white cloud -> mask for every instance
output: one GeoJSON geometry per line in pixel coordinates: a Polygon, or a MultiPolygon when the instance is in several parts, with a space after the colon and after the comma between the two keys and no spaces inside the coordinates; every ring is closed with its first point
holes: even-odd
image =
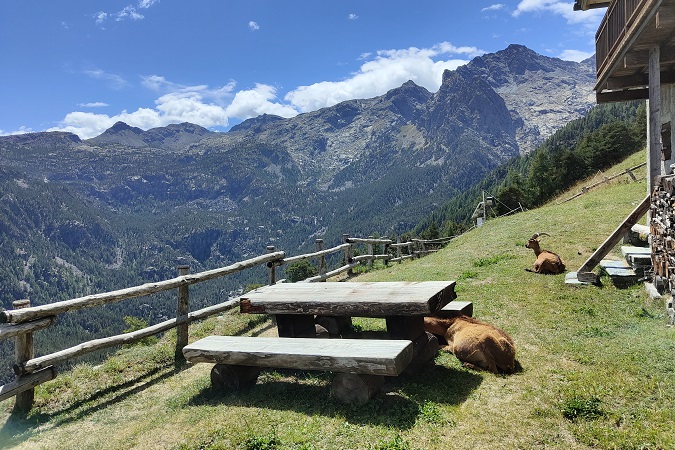
{"type": "Polygon", "coordinates": [[[582,24],[597,28],[605,12],[603,8],[597,9],[593,9],[586,11],[573,11],[573,3],[562,2],[558,0],[522,0],[518,5],[516,9],[513,13],[513,17],[517,17],[524,13],[550,13],[561,16],[566,20],[568,24],[582,24]]]}
{"type": "Polygon", "coordinates": [[[135,7],[128,5],[116,14],[116,21],[120,21],[124,20],[128,18],[134,20],[141,20],[145,17],[136,11],[135,7]]]}
{"type": "Polygon", "coordinates": [[[252,31],[256,31],[260,29],[260,26],[254,21],[250,21],[248,24],[249,29],[252,31]]]}
{"type": "Polygon", "coordinates": [[[284,117],[292,117],[298,114],[297,110],[291,106],[272,101],[277,99],[276,89],[271,86],[257,83],[255,89],[240,91],[236,93],[230,105],[226,108],[226,112],[229,117],[235,117],[241,119],[245,119],[258,116],[264,113],[278,115],[284,117]]]}
{"type": "Polygon", "coordinates": [[[140,0],[138,3],[138,7],[144,9],[150,8],[152,6],[156,3],[159,3],[159,0],[140,0]]]}
{"type": "Polygon", "coordinates": [[[200,92],[201,95],[223,105],[224,99],[231,97],[236,84],[233,80],[221,87],[213,89],[205,85],[194,85],[192,86],[179,84],[166,80],[165,77],[156,75],[141,76],[141,82],[143,86],[158,93],[187,92],[200,92]]]}
{"type": "Polygon", "coordinates": [[[10,132],[6,132],[2,130],[0,130],[0,136],[17,135],[22,134],[31,133],[34,131],[30,128],[25,126],[21,126],[18,130],[10,132]]]}
{"type": "Polygon", "coordinates": [[[102,80],[108,82],[109,86],[115,89],[121,89],[127,86],[128,82],[122,77],[118,75],[106,72],[100,69],[93,69],[89,70],[85,70],[84,73],[88,76],[95,79],[102,80]]]}
{"type": "Polygon", "coordinates": [[[569,49],[564,51],[560,54],[559,58],[563,60],[573,61],[580,62],[591,57],[595,53],[569,49]]]}
{"type": "Polygon", "coordinates": [[[173,123],[190,122],[206,127],[228,127],[228,119],[223,107],[207,102],[200,93],[194,92],[178,92],[164,95],[155,100],[155,108],[139,108],[131,113],[124,110],[120,113],[112,116],[87,112],[77,111],[67,114],[58,127],[51,128],[47,131],[66,131],[74,133],[85,139],[99,135],[118,121],[143,129],[165,126],[173,123]]]}
{"type": "MultiPolygon", "coordinates": [[[[66,131],[74,133],[85,139],[99,135],[118,121],[122,121],[130,125],[145,129],[169,125],[173,123],[190,122],[206,127],[228,127],[228,115],[225,109],[225,100],[233,97],[232,91],[236,83],[231,82],[221,87],[211,88],[206,85],[189,86],[171,82],[158,75],[141,77],[141,85],[146,88],[158,93],[159,97],[155,101],[154,108],[140,108],[131,112],[124,110],[118,114],[111,115],[80,111],[72,112],[66,115],[59,125],[47,131],[66,131]]],[[[98,103],[79,105],[83,107],[99,106],[98,103]]],[[[269,112],[262,108],[258,108],[263,112],[269,112]]]]}
{"type": "Polygon", "coordinates": [[[356,20],[360,17],[356,14],[353,13],[349,14],[348,18],[350,19],[348,20],[356,20]]]}
{"type": "Polygon", "coordinates": [[[101,11],[97,13],[94,16],[96,23],[96,24],[100,25],[106,21],[108,17],[108,14],[105,12],[101,11]]]}
{"type": "MultiPolygon", "coordinates": [[[[385,50],[378,51],[374,56],[368,56],[357,71],[344,80],[319,82],[308,86],[301,86],[287,93],[283,99],[279,99],[277,88],[266,84],[257,84],[252,88],[235,91],[236,83],[231,81],[221,87],[211,87],[207,85],[185,85],[173,82],[160,75],[143,76],[140,83],[142,87],[157,93],[157,100],[152,108],[141,107],[131,112],[123,111],[115,115],[98,114],[90,112],[77,111],[67,114],[59,126],[50,130],[70,131],[84,138],[95,137],[119,121],[144,129],[187,121],[206,127],[227,127],[230,119],[242,120],[266,113],[287,117],[329,106],[355,98],[372,98],[411,80],[432,92],[437,91],[442,81],[442,74],[447,69],[453,70],[485,52],[475,47],[457,47],[446,41],[429,48],[416,48],[385,50]]],[[[92,71],[91,76],[105,78],[111,76],[102,71],[92,71]]]]}
{"type": "Polygon", "coordinates": [[[475,57],[485,52],[474,47],[456,47],[446,41],[428,49],[409,48],[401,50],[385,50],[377,52],[376,58],[365,62],[355,74],[343,81],[326,81],[300,87],[288,93],[285,98],[294,108],[302,112],[311,111],[334,105],[342,101],[357,98],[370,98],[382,94],[410,80],[434,93],[440,87],[443,72],[447,69],[453,70],[469,61],[463,58],[441,59],[446,55],[475,57]]]}
{"type": "MultiPolygon", "coordinates": [[[[127,5],[121,11],[114,13],[109,13],[101,11],[94,15],[95,20],[97,25],[102,26],[110,18],[114,17],[117,22],[128,19],[136,21],[144,19],[146,17],[138,12],[135,6],[131,5],[127,5]]],[[[138,9],[147,9],[160,1],[158,0],[138,0],[138,9]]]]}
{"type": "Polygon", "coordinates": [[[481,11],[482,12],[495,11],[501,10],[505,8],[505,5],[500,3],[498,4],[494,4],[487,7],[482,8],[481,11]]]}
{"type": "Polygon", "coordinates": [[[105,107],[109,106],[109,104],[102,102],[91,102],[89,103],[79,103],[78,106],[83,107],[92,108],[105,107]]]}

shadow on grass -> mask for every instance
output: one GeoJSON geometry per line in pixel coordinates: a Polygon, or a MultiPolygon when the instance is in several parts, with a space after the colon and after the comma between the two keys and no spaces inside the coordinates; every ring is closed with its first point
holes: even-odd
{"type": "Polygon", "coordinates": [[[38,412],[34,409],[28,412],[13,410],[6,422],[0,429],[0,448],[10,447],[18,444],[39,431],[41,424],[50,423],[50,427],[55,427],[76,421],[90,414],[123,401],[176,374],[180,370],[172,363],[157,367],[131,380],[110,386],[104,389],[97,391],[82,399],[69,404],[62,409],[47,413],[38,412]]]}
{"type": "Polygon", "coordinates": [[[263,372],[258,382],[252,388],[243,390],[223,390],[207,386],[187,401],[187,406],[243,406],[285,411],[289,410],[311,416],[342,417],[353,424],[371,424],[403,430],[413,427],[422,412],[423,405],[428,401],[446,404],[460,404],[479,386],[483,379],[481,375],[462,370],[431,364],[419,374],[394,378],[389,377],[380,392],[364,404],[343,404],[331,397],[330,391],[331,375],[323,372],[297,372],[290,378],[277,372],[263,372]]]}

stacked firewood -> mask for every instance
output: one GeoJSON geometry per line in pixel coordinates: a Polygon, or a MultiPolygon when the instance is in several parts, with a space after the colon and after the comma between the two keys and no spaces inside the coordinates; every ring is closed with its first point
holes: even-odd
{"type": "Polygon", "coordinates": [[[660,282],[665,289],[675,293],[675,175],[661,177],[651,196],[651,221],[652,259],[655,277],[655,281],[660,282]]]}

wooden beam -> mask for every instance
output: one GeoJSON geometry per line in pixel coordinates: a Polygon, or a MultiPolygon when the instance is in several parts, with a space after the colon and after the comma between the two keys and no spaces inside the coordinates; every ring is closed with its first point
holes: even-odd
{"type": "Polygon", "coordinates": [[[638,89],[633,89],[596,93],[596,103],[602,103],[621,102],[637,100],[645,100],[649,98],[649,90],[646,88],[642,88],[638,89]]]}
{"type": "Polygon", "coordinates": [[[577,273],[591,272],[597,265],[621,239],[642,216],[649,210],[650,204],[650,196],[647,196],[614,231],[579,269],[577,273]]]}
{"type": "Polygon", "coordinates": [[[98,294],[91,295],[69,300],[16,310],[8,310],[0,311],[0,323],[21,323],[84,308],[96,306],[173,289],[183,286],[197,283],[235,273],[251,267],[282,259],[286,256],[282,250],[233,264],[229,266],[199,273],[186,275],[172,279],[155,283],[147,283],[139,286],[98,294]]]}
{"type": "Polygon", "coordinates": [[[649,85],[648,124],[647,128],[648,132],[648,144],[647,171],[648,177],[647,182],[648,193],[652,193],[656,183],[656,178],[662,174],[661,153],[662,146],[661,143],[661,93],[660,46],[655,46],[650,49],[649,58],[649,85]]]}
{"type": "Polygon", "coordinates": [[[37,331],[51,326],[55,320],[55,316],[51,316],[36,321],[19,324],[0,324],[0,340],[1,340],[31,332],[37,331]]]}
{"type": "MultiPolygon", "coordinates": [[[[73,347],[50,354],[31,359],[21,364],[15,364],[13,368],[16,375],[24,375],[78,356],[90,353],[94,351],[120,345],[134,343],[146,337],[152,336],[175,327],[179,323],[183,323],[174,318],[155,325],[132,332],[104,338],[96,339],[79,344],[73,347]]],[[[208,317],[215,314],[223,312],[230,309],[238,304],[238,300],[231,300],[226,302],[208,307],[189,313],[184,321],[190,322],[208,317]]]]}
{"type": "MultiPolygon", "coordinates": [[[[625,54],[623,68],[634,68],[638,69],[646,67],[648,65],[649,57],[649,50],[644,50],[640,51],[633,51],[625,54]]],[[[661,49],[660,61],[662,65],[675,63],[675,48],[671,46],[666,46],[661,49]]]]}
{"type": "MultiPolygon", "coordinates": [[[[649,73],[641,73],[632,75],[617,77],[610,77],[605,85],[603,89],[612,90],[626,89],[631,88],[646,87],[650,84],[649,73]]],[[[671,71],[661,71],[660,73],[661,83],[666,84],[675,83],[675,71],[669,70],[671,71]]],[[[647,69],[647,63],[645,63],[643,68],[647,69]]]]}
{"type": "Polygon", "coordinates": [[[2,401],[13,396],[20,394],[29,390],[56,377],[56,371],[53,366],[50,366],[28,375],[17,378],[15,381],[8,383],[0,387],[0,401],[2,401]]]}

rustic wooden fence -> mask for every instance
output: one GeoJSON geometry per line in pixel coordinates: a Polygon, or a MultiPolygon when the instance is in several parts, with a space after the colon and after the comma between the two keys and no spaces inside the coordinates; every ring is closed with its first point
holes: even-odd
{"type": "Polygon", "coordinates": [[[343,244],[324,250],[322,238],[316,240],[316,252],[291,257],[269,245],[265,254],[224,267],[190,275],[188,266],[178,266],[178,276],[168,280],[32,307],[29,300],[14,301],[13,309],[0,311],[0,340],[15,338],[15,362],[13,366],[15,380],[0,387],[0,402],[15,395],[15,409],[26,411],[33,406],[35,387],[56,377],[56,364],[99,350],[137,342],[145,338],[176,328],[177,335],[175,353],[176,364],[181,364],[183,360],[182,349],[188,342],[188,327],[191,322],[224,312],[238,305],[238,299],[230,300],[192,312],[189,308],[190,285],[226,276],[261,265],[267,265],[269,273],[268,284],[277,284],[277,267],[303,260],[315,260],[318,274],[302,281],[307,282],[323,281],[345,272],[350,276],[354,268],[364,263],[371,267],[374,260],[383,260],[385,264],[423,256],[436,251],[452,238],[429,240],[414,239],[410,241],[393,243],[391,239],[356,238],[343,234],[343,244]],[[52,326],[58,315],[81,309],[98,306],[175,289],[177,293],[176,317],[136,331],[92,340],[46,355],[35,357],[33,342],[35,332],[52,326]],[[327,271],[326,256],[343,252],[343,265],[331,271],[327,271]],[[360,247],[365,245],[367,250],[364,254],[354,255],[360,247]]]}

